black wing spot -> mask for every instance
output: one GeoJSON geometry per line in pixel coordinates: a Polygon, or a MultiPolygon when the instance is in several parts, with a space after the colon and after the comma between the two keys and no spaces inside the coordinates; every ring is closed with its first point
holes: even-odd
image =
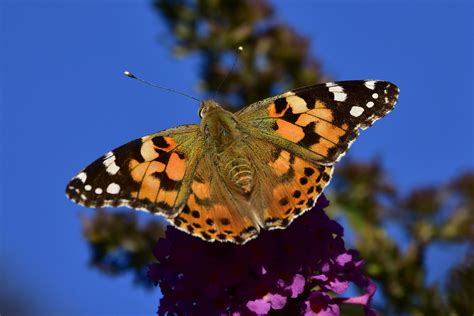
{"type": "Polygon", "coordinates": [[[168,143],[163,136],[157,136],[152,139],[153,144],[157,147],[160,148],[165,149],[169,147],[169,145],[168,143]]]}
{"type": "Polygon", "coordinates": [[[220,221],[222,225],[230,225],[230,220],[227,218],[221,218],[220,221]]]}
{"type": "Polygon", "coordinates": [[[320,142],[320,135],[315,132],[315,128],[316,124],[314,121],[303,127],[304,135],[304,137],[297,143],[300,145],[306,147],[311,147],[311,146],[320,142]]]}
{"type": "Polygon", "coordinates": [[[287,103],[286,98],[281,98],[274,101],[276,113],[279,114],[285,113],[284,112],[286,108],[287,110],[287,103]]]}
{"type": "Polygon", "coordinates": [[[287,198],[285,197],[286,198],[282,198],[279,202],[280,205],[283,206],[287,205],[289,202],[287,198]]]}
{"type": "Polygon", "coordinates": [[[181,185],[181,181],[175,181],[169,178],[166,173],[162,172],[163,173],[158,173],[158,175],[153,174],[155,177],[156,175],[160,180],[161,189],[167,191],[173,191],[181,185]]]}
{"type": "Polygon", "coordinates": [[[313,168],[307,167],[305,168],[304,169],[304,174],[308,177],[309,177],[315,173],[313,172],[315,172],[313,168]]]}
{"type": "Polygon", "coordinates": [[[183,223],[182,219],[180,217],[176,217],[174,220],[174,224],[179,227],[180,227],[183,223]]]}
{"type": "Polygon", "coordinates": [[[233,237],[235,242],[239,244],[243,243],[244,241],[245,240],[241,237],[239,236],[235,236],[233,237]]]}
{"type": "Polygon", "coordinates": [[[254,226],[250,226],[241,231],[240,235],[245,234],[253,234],[257,232],[256,228],[254,226]]]}
{"type": "Polygon", "coordinates": [[[277,147],[277,148],[274,149],[271,154],[272,156],[272,162],[276,161],[279,158],[281,151],[282,153],[282,149],[281,149],[277,147]]]}
{"type": "Polygon", "coordinates": [[[211,236],[205,232],[201,232],[201,236],[205,239],[207,240],[211,239],[211,236]]]}

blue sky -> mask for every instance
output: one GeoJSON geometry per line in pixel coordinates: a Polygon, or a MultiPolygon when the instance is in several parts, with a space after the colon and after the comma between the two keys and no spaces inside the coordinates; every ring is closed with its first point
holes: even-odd
{"type": "MultiPolygon", "coordinates": [[[[166,29],[148,1],[65,1],[4,0],[0,5],[0,127],[1,134],[0,181],[0,274],[3,290],[17,295],[25,302],[35,306],[39,316],[59,311],[72,315],[145,315],[155,312],[160,292],[146,292],[132,285],[130,276],[109,278],[88,267],[89,252],[81,234],[79,214],[93,212],[70,203],[63,194],[66,183],[75,173],[102,154],[134,138],[176,125],[198,122],[197,105],[188,99],[147,87],[124,77],[121,71],[128,69],[151,81],[199,96],[198,85],[198,60],[195,56],[182,60],[174,59],[169,50],[172,41],[164,36],[166,29]]],[[[383,79],[393,81],[402,89],[398,106],[390,115],[365,132],[350,150],[353,157],[365,160],[380,154],[391,178],[405,191],[415,186],[444,182],[463,170],[474,168],[473,51],[473,5],[468,1],[369,1],[290,1],[273,1],[278,17],[312,40],[311,52],[321,60],[325,73],[337,79],[383,79]]],[[[438,263],[432,270],[440,269],[452,259],[436,251],[431,255],[438,263]]]]}

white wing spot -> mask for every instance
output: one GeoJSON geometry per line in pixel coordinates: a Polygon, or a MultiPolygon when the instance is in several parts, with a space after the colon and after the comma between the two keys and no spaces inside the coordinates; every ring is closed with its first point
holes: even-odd
{"type": "Polygon", "coordinates": [[[385,97],[384,99],[385,103],[389,103],[388,97],[385,97]]]}
{"type": "Polygon", "coordinates": [[[369,102],[368,101],[366,105],[368,108],[372,108],[374,106],[374,102],[370,101],[369,102]]]}
{"type": "Polygon", "coordinates": [[[106,191],[107,193],[112,194],[116,194],[120,192],[120,186],[118,184],[114,183],[110,183],[107,188],[106,191]]]}
{"type": "Polygon", "coordinates": [[[344,91],[343,87],[336,85],[332,85],[334,86],[330,86],[328,90],[334,94],[334,100],[342,102],[346,100],[347,96],[347,95],[344,91]]]}
{"type": "Polygon", "coordinates": [[[114,152],[110,151],[104,155],[104,159],[107,159],[115,155],[112,153],[114,152]]]}
{"type": "Polygon", "coordinates": [[[87,200],[87,197],[83,194],[81,194],[81,199],[86,200],[87,200]]]}
{"type": "Polygon", "coordinates": [[[100,188],[96,188],[95,191],[96,194],[102,194],[103,190],[100,188]]]}
{"type": "Polygon", "coordinates": [[[330,86],[328,90],[331,92],[335,93],[336,92],[344,92],[344,91],[343,87],[336,85],[332,85],[334,86],[330,86]]]}
{"type": "Polygon", "coordinates": [[[108,166],[106,170],[109,174],[114,175],[119,171],[120,167],[118,167],[115,163],[114,161],[113,163],[108,166]]]}
{"type": "Polygon", "coordinates": [[[113,153],[114,152],[108,152],[104,157],[103,164],[106,168],[106,171],[111,175],[115,175],[120,169],[121,168],[117,166],[115,162],[115,158],[116,159],[113,153]]]}
{"type": "Polygon", "coordinates": [[[375,85],[376,81],[372,80],[370,80],[365,82],[364,81],[364,85],[369,89],[373,90],[375,89],[375,85]]]}
{"type": "Polygon", "coordinates": [[[90,191],[92,189],[91,185],[85,185],[84,189],[87,191],[90,191]]]}
{"type": "Polygon", "coordinates": [[[350,111],[350,114],[355,117],[359,117],[364,111],[365,110],[361,107],[357,106],[353,106],[350,111]]]}
{"type": "Polygon", "coordinates": [[[372,94],[372,97],[375,99],[377,99],[379,95],[377,93],[373,93],[375,94],[372,94]]]}
{"type": "Polygon", "coordinates": [[[342,102],[346,100],[347,96],[345,93],[335,93],[334,95],[334,99],[335,101],[339,101],[342,102]]]}
{"type": "Polygon", "coordinates": [[[84,172],[82,172],[78,174],[75,178],[79,179],[82,183],[85,183],[87,178],[87,174],[84,172]]]}

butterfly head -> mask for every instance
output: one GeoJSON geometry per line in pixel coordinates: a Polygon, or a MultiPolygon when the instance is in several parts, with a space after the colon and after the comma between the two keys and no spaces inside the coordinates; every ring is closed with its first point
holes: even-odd
{"type": "Polygon", "coordinates": [[[199,110],[199,116],[201,119],[203,118],[210,112],[217,109],[221,109],[221,107],[218,103],[213,100],[206,100],[201,102],[199,110]]]}

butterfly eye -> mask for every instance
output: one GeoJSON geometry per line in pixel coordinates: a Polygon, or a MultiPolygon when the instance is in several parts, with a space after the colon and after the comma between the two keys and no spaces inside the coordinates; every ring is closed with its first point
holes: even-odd
{"type": "Polygon", "coordinates": [[[227,136],[229,135],[229,132],[226,128],[222,127],[221,128],[221,132],[222,136],[226,137],[227,136]]]}

